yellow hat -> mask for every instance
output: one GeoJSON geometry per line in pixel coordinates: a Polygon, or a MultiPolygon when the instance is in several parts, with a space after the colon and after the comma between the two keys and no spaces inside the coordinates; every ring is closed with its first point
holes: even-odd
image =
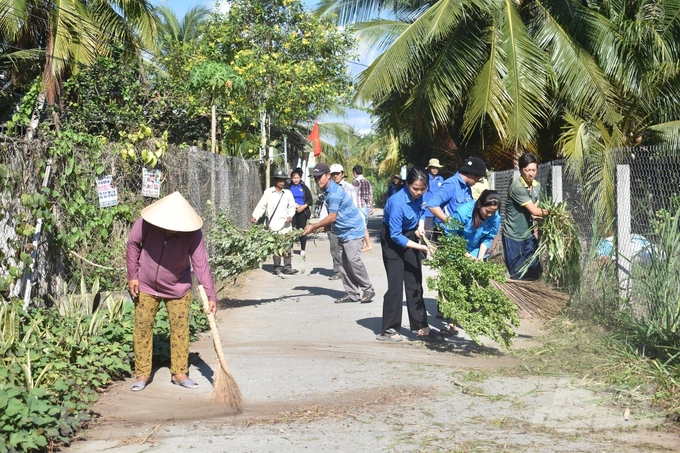
{"type": "Polygon", "coordinates": [[[141,212],[141,217],[148,222],[156,226],[167,230],[183,232],[189,232],[198,230],[202,227],[203,223],[202,219],[184,197],[178,191],[164,197],[152,204],[144,208],[141,212]]]}

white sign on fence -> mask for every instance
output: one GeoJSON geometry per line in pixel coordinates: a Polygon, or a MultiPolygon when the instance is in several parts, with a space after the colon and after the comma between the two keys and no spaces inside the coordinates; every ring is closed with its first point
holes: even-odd
{"type": "Polygon", "coordinates": [[[159,198],[160,194],[160,190],[162,174],[160,170],[156,169],[149,169],[143,168],[142,183],[142,190],[141,195],[145,197],[159,198]]]}
{"type": "Polygon", "coordinates": [[[97,185],[99,204],[101,208],[114,206],[118,204],[117,188],[113,184],[113,175],[108,175],[101,178],[96,178],[97,185]]]}

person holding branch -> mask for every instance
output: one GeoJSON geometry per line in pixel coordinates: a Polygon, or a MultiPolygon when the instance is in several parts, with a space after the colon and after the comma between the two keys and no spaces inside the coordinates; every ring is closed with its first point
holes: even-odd
{"type": "Polygon", "coordinates": [[[317,163],[313,170],[313,174],[316,184],[324,193],[328,215],[318,222],[307,226],[302,234],[307,236],[317,229],[326,228],[332,228],[338,239],[338,249],[342,262],[340,269],[341,276],[346,295],[336,300],[335,303],[348,303],[355,302],[368,303],[372,301],[375,293],[365,266],[361,258],[361,243],[364,237],[366,227],[362,216],[350,197],[341,187],[332,180],[330,167],[324,163],[317,163]]]}
{"type": "Polygon", "coordinates": [[[485,260],[492,243],[499,231],[501,221],[499,211],[501,203],[501,198],[497,191],[487,189],[482,192],[479,198],[475,201],[471,201],[462,205],[453,213],[452,218],[459,224],[451,231],[465,238],[467,242],[467,256],[478,261],[485,260]]]}
{"type": "Polygon", "coordinates": [[[423,168],[413,167],[408,171],[405,187],[388,199],[384,211],[380,237],[383,261],[388,281],[388,288],[383,301],[382,332],[375,338],[380,341],[397,342],[403,339],[400,333],[402,318],[403,292],[405,287],[407,308],[411,330],[417,333],[417,339],[435,341],[443,340],[430,327],[427,320],[427,313],[423,296],[422,277],[422,259],[428,251],[427,245],[420,244],[420,240],[425,234],[425,210],[423,196],[428,186],[428,174],[423,168]]]}
{"type": "Polygon", "coordinates": [[[511,184],[509,190],[505,208],[505,221],[503,225],[502,238],[504,253],[504,260],[511,279],[537,280],[543,271],[537,258],[532,261],[524,273],[525,262],[531,258],[538,247],[538,232],[534,225],[534,220],[539,220],[548,213],[537,206],[541,198],[541,185],[536,179],[538,171],[538,157],[532,153],[525,153],[517,160],[521,176],[511,184]]]}
{"type": "Polygon", "coordinates": [[[126,257],[128,287],[135,303],[135,316],[133,332],[133,344],[135,356],[135,370],[136,380],[131,386],[132,391],[142,391],[150,378],[152,369],[153,329],[155,318],[161,302],[166,304],[170,326],[170,338],[172,383],[190,389],[196,389],[199,385],[187,376],[190,337],[189,324],[192,279],[191,269],[208,295],[208,306],[205,312],[215,314],[217,310],[217,299],[201,228],[203,221],[179,192],[175,192],[142,209],[140,218],[133,225],[127,242],[126,257]]]}

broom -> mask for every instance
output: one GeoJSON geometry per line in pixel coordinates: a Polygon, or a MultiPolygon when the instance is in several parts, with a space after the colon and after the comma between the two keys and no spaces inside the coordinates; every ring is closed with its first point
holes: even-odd
{"type": "Polygon", "coordinates": [[[503,283],[499,283],[491,279],[491,284],[497,289],[503,292],[519,309],[518,316],[523,319],[531,319],[536,318],[549,319],[555,317],[571,298],[568,295],[557,290],[550,285],[539,281],[528,281],[508,279],[503,283]]]}
{"type": "MultiPolygon", "coordinates": [[[[239,388],[229,369],[225,358],[215,320],[213,313],[207,315],[210,325],[216,357],[216,362],[213,385],[212,402],[219,404],[226,404],[239,413],[241,409],[242,396],[239,388]]],[[[209,301],[206,292],[202,285],[198,285],[198,287],[204,307],[207,310],[209,306],[209,301]]]]}
{"type": "MultiPolygon", "coordinates": [[[[569,300],[569,295],[563,293],[555,289],[551,286],[545,283],[537,281],[528,281],[507,279],[503,284],[491,279],[492,286],[501,291],[518,307],[518,314],[521,319],[531,319],[536,318],[549,319],[556,316],[569,300]]],[[[429,250],[429,255],[434,255],[437,249],[437,245],[423,237],[425,243],[429,250]]]]}

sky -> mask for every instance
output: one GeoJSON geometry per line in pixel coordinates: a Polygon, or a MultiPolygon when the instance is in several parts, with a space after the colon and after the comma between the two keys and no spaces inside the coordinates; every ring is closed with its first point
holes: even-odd
{"type": "MultiPolygon", "coordinates": [[[[319,122],[346,122],[353,126],[359,133],[365,134],[371,131],[371,120],[369,115],[364,112],[353,109],[348,109],[346,118],[338,117],[333,117],[321,118],[319,122]]],[[[152,0],[152,3],[159,5],[167,5],[176,13],[179,18],[183,17],[184,13],[197,4],[201,4],[214,7],[216,1],[212,0],[152,0]]],[[[349,61],[349,67],[355,77],[364,69],[366,64],[371,62],[363,61],[361,55],[357,64],[349,61]]],[[[303,4],[309,9],[312,9],[318,2],[315,0],[303,0],[303,4]]]]}

